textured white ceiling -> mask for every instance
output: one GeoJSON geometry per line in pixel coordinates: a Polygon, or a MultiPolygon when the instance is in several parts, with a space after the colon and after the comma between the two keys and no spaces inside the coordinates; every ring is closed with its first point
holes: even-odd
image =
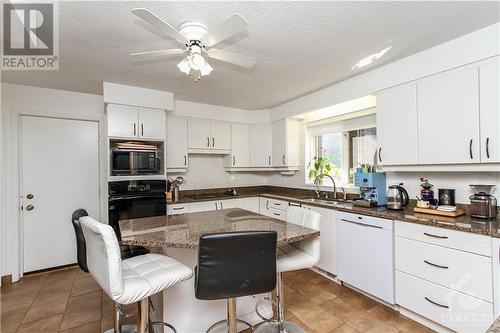
{"type": "Polygon", "coordinates": [[[500,21],[500,2],[461,1],[453,2],[410,1],[392,2],[283,2],[112,2],[63,2],[59,3],[60,71],[3,71],[2,81],[98,94],[102,94],[102,81],[107,81],[172,91],[178,99],[249,109],[269,108],[334,83],[500,21]],[[257,57],[257,66],[249,71],[213,60],[214,72],[196,84],[176,68],[177,59],[145,64],[133,64],[128,57],[129,53],[177,47],[176,43],[165,40],[145,29],[129,11],[136,7],[147,7],[175,27],[187,20],[201,21],[211,28],[235,11],[241,14],[250,22],[248,31],[217,47],[257,57]],[[390,45],[392,49],[381,59],[362,70],[351,71],[351,67],[359,60],[390,45]]]}

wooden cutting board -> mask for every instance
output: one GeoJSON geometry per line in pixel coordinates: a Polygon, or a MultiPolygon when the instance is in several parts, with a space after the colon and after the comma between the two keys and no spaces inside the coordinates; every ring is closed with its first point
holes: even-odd
{"type": "Polygon", "coordinates": [[[461,209],[457,209],[457,210],[452,212],[444,211],[436,210],[438,209],[424,208],[414,207],[414,212],[429,214],[442,216],[453,217],[457,217],[463,215],[467,214],[466,213],[465,211],[461,209]]]}

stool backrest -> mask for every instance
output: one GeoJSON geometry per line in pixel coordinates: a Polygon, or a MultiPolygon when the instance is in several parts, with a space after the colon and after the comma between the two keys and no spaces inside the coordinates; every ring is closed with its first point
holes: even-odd
{"type": "MultiPolygon", "coordinates": [[[[290,206],[287,211],[287,222],[290,223],[303,226],[312,229],[320,231],[321,214],[312,210],[308,209],[302,207],[290,206]]],[[[300,242],[299,247],[304,251],[315,258],[319,261],[320,255],[320,242],[319,237],[312,238],[306,239],[300,242]]]]}
{"type": "Polygon", "coordinates": [[[80,221],[86,242],[86,246],[87,266],[89,271],[92,276],[109,297],[115,300],[121,296],[124,288],[122,278],[121,262],[120,247],[115,233],[112,227],[106,224],[101,223],[88,216],[80,218],[80,221]]]}
{"type": "Polygon", "coordinates": [[[88,273],[89,272],[87,267],[86,258],[86,244],[81,225],[79,220],[81,217],[88,216],[88,212],[84,209],[78,209],[73,212],[72,217],[72,222],[75,232],[77,247],[77,261],[80,268],[84,271],[88,273]]]}
{"type": "Polygon", "coordinates": [[[225,299],[262,293],[269,292],[275,289],[276,281],[276,253],[277,233],[273,231],[249,231],[245,232],[234,232],[205,234],[200,237],[198,255],[198,265],[195,270],[195,298],[206,300],[225,299]]]}

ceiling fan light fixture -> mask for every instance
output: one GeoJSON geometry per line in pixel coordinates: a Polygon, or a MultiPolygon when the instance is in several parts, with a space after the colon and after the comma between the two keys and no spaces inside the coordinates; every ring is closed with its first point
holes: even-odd
{"type": "Polygon", "coordinates": [[[190,75],[191,71],[191,69],[188,58],[190,57],[187,57],[182,60],[182,61],[177,64],[178,69],[187,75],[190,75]]]}
{"type": "Polygon", "coordinates": [[[200,70],[200,72],[201,76],[205,76],[210,74],[213,69],[213,67],[207,62],[205,62],[205,64],[200,70]]]}

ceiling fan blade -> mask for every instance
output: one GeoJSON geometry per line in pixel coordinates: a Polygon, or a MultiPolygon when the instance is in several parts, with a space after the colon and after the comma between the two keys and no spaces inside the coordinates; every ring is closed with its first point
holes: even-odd
{"type": "Polygon", "coordinates": [[[226,62],[240,66],[248,68],[254,67],[256,63],[256,59],[250,56],[243,55],[229,51],[218,49],[209,49],[206,54],[211,58],[226,62]]]}
{"type": "Polygon", "coordinates": [[[143,20],[156,27],[160,29],[172,38],[183,44],[187,44],[188,42],[186,38],[176,29],[160,18],[147,9],[141,8],[137,8],[132,10],[133,15],[134,14],[143,20]]]}
{"type": "Polygon", "coordinates": [[[248,26],[248,22],[239,14],[235,13],[229,17],[224,20],[221,24],[210,30],[201,38],[205,45],[210,47],[224,40],[245,30],[248,26]]]}
{"type": "Polygon", "coordinates": [[[152,60],[182,55],[188,49],[165,49],[167,50],[162,50],[143,52],[133,53],[129,55],[135,60],[152,60]]]}

